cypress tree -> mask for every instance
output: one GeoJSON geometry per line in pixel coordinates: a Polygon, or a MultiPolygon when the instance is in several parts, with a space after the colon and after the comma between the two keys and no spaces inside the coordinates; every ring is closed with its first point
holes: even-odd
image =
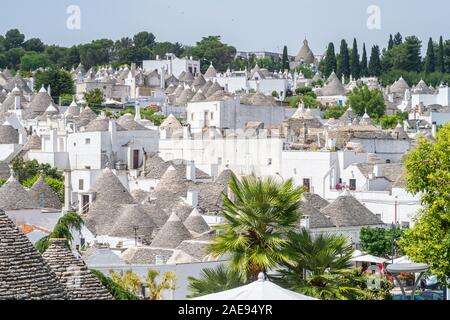
{"type": "Polygon", "coordinates": [[[367,55],[365,43],[363,45],[363,52],[361,61],[360,72],[361,76],[365,77],[368,76],[368,66],[367,55]]]}
{"type": "Polygon", "coordinates": [[[346,78],[349,78],[350,74],[350,60],[348,46],[346,41],[342,40],[341,42],[340,51],[337,69],[337,74],[339,78],[341,78],[343,74],[346,78]]]}
{"type": "Polygon", "coordinates": [[[441,35],[439,43],[437,58],[436,61],[436,71],[443,73],[445,73],[445,61],[444,56],[445,58],[444,49],[443,38],[441,35]]]}
{"type": "Polygon", "coordinates": [[[381,74],[381,70],[380,51],[379,46],[375,45],[372,47],[370,60],[368,69],[370,77],[371,76],[377,76],[377,77],[381,74]]]}
{"type": "Polygon", "coordinates": [[[402,35],[398,32],[395,36],[393,42],[395,47],[396,46],[402,44],[403,40],[402,35]]]}
{"type": "Polygon", "coordinates": [[[425,71],[426,73],[430,73],[434,72],[436,67],[435,54],[435,50],[433,41],[431,37],[430,38],[428,43],[428,47],[425,60],[425,71]]]}
{"type": "Polygon", "coordinates": [[[388,44],[388,50],[392,49],[394,47],[394,43],[392,34],[390,34],[390,36],[388,44]]]}
{"type": "Polygon", "coordinates": [[[351,73],[353,77],[355,80],[359,78],[360,76],[360,63],[358,50],[357,43],[356,39],[354,39],[353,44],[352,54],[351,63],[351,73]]]}
{"type": "Polygon", "coordinates": [[[337,65],[335,52],[334,45],[332,42],[330,42],[327,49],[326,56],[324,62],[324,73],[327,78],[333,71],[336,71],[337,65]]]}
{"type": "Polygon", "coordinates": [[[284,70],[289,70],[290,68],[288,53],[288,51],[287,46],[284,46],[283,51],[282,61],[282,65],[284,70]]]}

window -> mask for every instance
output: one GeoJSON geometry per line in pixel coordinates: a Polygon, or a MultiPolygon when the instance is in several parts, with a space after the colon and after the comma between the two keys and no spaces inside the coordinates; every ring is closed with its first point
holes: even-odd
{"type": "Polygon", "coordinates": [[[214,112],[211,112],[210,117],[211,120],[214,120],[214,112]]]}
{"type": "Polygon", "coordinates": [[[85,189],[84,188],[84,180],[83,179],[79,179],[78,189],[81,190],[85,189]]]}
{"type": "Polygon", "coordinates": [[[356,190],[356,179],[351,179],[349,180],[350,190],[356,190]]]}
{"type": "Polygon", "coordinates": [[[269,166],[272,165],[272,158],[269,158],[268,160],[268,164],[269,166]]]}
{"type": "Polygon", "coordinates": [[[90,138],[86,138],[85,140],[85,144],[90,144],[91,143],[91,139],[90,138]]]}
{"type": "Polygon", "coordinates": [[[386,161],[387,164],[390,164],[391,162],[390,158],[389,160],[388,158],[386,161]]]}
{"type": "Polygon", "coordinates": [[[91,168],[91,166],[85,166],[85,169],[90,170],[91,168]]]}
{"type": "Polygon", "coordinates": [[[191,113],[191,121],[195,120],[194,119],[194,113],[191,113]]]}
{"type": "Polygon", "coordinates": [[[408,222],[402,221],[401,224],[401,228],[404,230],[409,228],[410,227],[410,223],[408,222]]]}

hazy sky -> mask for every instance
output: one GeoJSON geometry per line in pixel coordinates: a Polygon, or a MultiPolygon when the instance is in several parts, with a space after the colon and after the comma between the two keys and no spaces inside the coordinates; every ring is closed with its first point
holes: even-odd
{"type": "Polygon", "coordinates": [[[19,28],[28,37],[40,37],[45,43],[68,45],[89,42],[94,39],[103,38],[118,39],[125,36],[131,36],[140,31],[152,31],[159,41],[178,41],[184,44],[193,44],[204,36],[213,35],[221,35],[224,42],[234,45],[239,50],[261,50],[281,52],[283,45],[288,45],[289,53],[295,55],[306,35],[314,52],[318,54],[323,52],[328,42],[333,41],[337,47],[343,37],[350,43],[355,36],[360,43],[365,42],[369,45],[376,44],[386,46],[388,35],[399,31],[404,35],[417,35],[425,42],[431,36],[437,39],[441,34],[446,39],[450,38],[450,1],[441,0],[266,0],[73,0],[24,0],[20,1],[3,1],[0,5],[0,33],[4,34],[9,28],[19,28]],[[69,5],[78,5],[81,10],[81,30],[69,30],[66,26],[67,15],[66,10],[69,5]],[[378,5],[381,11],[381,30],[369,30],[367,26],[368,15],[365,10],[371,5],[378,5]]]}

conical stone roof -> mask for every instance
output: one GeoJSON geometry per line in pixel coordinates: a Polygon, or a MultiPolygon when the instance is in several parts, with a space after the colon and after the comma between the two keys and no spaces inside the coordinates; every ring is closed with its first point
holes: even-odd
{"type": "Polygon", "coordinates": [[[0,144],[18,144],[19,142],[19,134],[18,132],[12,125],[8,124],[2,124],[4,125],[0,125],[0,144]]]}
{"type": "Polygon", "coordinates": [[[90,231],[98,235],[108,235],[114,225],[115,221],[120,215],[121,204],[135,204],[136,202],[131,195],[111,169],[106,168],[100,177],[95,182],[90,191],[95,193],[95,199],[89,209],[87,216],[84,220],[86,225],[90,231]]]}
{"type": "Polygon", "coordinates": [[[32,187],[30,188],[29,193],[33,199],[39,206],[43,208],[60,209],[63,207],[57,195],[46,182],[41,175],[36,181],[32,187]]]}
{"type": "Polygon", "coordinates": [[[3,210],[12,210],[33,209],[38,208],[38,204],[34,201],[30,194],[26,191],[24,187],[17,181],[15,177],[11,176],[8,180],[0,189],[0,208],[3,210]]]}
{"type": "MultiPolygon", "coordinates": [[[[211,96],[216,92],[224,89],[216,82],[214,82],[209,88],[206,92],[205,95],[205,96],[209,98],[211,96]]],[[[201,90],[204,92],[203,90],[203,89],[201,90]]]]}
{"type": "Polygon", "coordinates": [[[205,85],[206,84],[206,80],[202,74],[201,74],[193,81],[192,85],[197,89],[198,89],[205,85]]]}
{"type": "Polygon", "coordinates": [[[206,100],[207,99],[205,95],[203,93],[201,89],[199,89],[190,101],[191,102],[201,102],[206,100]]]}
{"type": "Polygon", "coordinates": [[[42,87],[40,91],[34,96],[30,103],[28,107],[32,110],[35,115],[39,115],[44,113],[48,107],[49,105],[54,104],[53,100],[44,88],[42,87]]]}
{"type": "Polygon", "coordinates": [[[217,72],[212,63],[211,63],[204,75],[205,78],[213,78],[217,77],[217,72]]]}
{"type": "Polygon", "coordinates": [[[63,286],[60,283],[56,275],[28,239],[14,224],[6,215],[4,211],[0,209],[0,300],[61,300],[66,299],[66,293],[63,286]]]}
{"type": "Polygon", "coordinates": [[[324,215],[330,217],[331,221],[338,227],[355,226],[380,225],[382,222],[379,218],[363,205],[347,191],[326,207],[321,210],[324,215]]]}
{"type": "Polygon", "coordinates": [[[184,224],[188,230],[201,234],[210,230],[210,228],[202,216],[198,211],[197,209],[194,209],[184,222],[184,224]]]}
{"type": "Polygon", "coordinates": [[[165,91],[165,94],[168,95],[173,94],[177,87],[173,84],[171,83],[167,88],[165,91]]]}
{"type": "Polygon", "coordinates": [[[166,223],[157,234],[151,244],[151,247],[164,248],[169,248],[174,249],[184,241],[192,238],[192,236],[188,230],[177,215],[174,212],[170,217],[166,223]]]}
{"type": "Polygon", "coordinates": [[[160,128],[163,129],[167,128],[176,129],[181,129],[182,127],[181,123],[178,120],[173,114],[171,114],[161,123],[160,128]]]}
{"type": "Polygon", "coordinates": [[[58,278],[60,283],[64,286],[70,300],[113,300],[113,297],[97,278],[88,268],[84,262],[80,259],[76,258],[68,247],[65,239],[50,239],[50,245],[43,255],[43,257],[58,278]]]}
{"type": "Polygon", "coordinates": [[[298,53],[295,59],[295,62],[302,62],[307,64],[311,64],[314,63],[315,59],[314,55],[312,51],[309,46],[308,41],[305,39],[302,47],[298,53]]]}
{"type": "Polygon", "coordinates": [[[152,219],[139,204],[128,204],[124,205],[121,205],[119,211],[119,216],[116,220],[114,225],[108,235],[115,237],[121,237],[133,239],[137,235],[140,239],[146,243],[150,243],[152,238],[153,232],[157,227],[156,223],[152,219]]]}

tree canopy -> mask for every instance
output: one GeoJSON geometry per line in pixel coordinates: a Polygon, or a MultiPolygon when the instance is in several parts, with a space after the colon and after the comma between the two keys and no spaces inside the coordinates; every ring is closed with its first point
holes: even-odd
{"type": "Polygon", "coordinates": [[[366,111],[373,118],[377,118],[385,114],[385,103],[384,99],[383,94],[380,90],[373,90],[369,89],[365,84],[364,86],[355,88],[348,96],[347,104],[351,106],[354,112],[360,116],[363,116],[366,111]]]}
{"type": "Polygon", "coordinates": [[[234,59],[236,55],[236,49],[232,46],[222,43],[220,36],[209,36],[207,37],[203,37],[201,41],[197,42],[196,46],[190,47],[185,50],[184,56],[191,56],[195,59],[200,60],[201,66],[201,71],[205,73],[211,62],[218,71],[223,72],[228,68],[234,59]]]}
{"type": "Polygon", "coordinates": [[[423,208],[419,213],[413,228],[407,231],[403,239],[399,243],[403,250],[413,261],[427,263],[431,272],[439,277],[444,284],[450,276],[450,159],[450,124],[446,124],[438,131],[436,141],[430,141],[422,137],[419,141],[417,147],[408,153],[404,161],[406,170],[406,190],[414,194],[420,194],[423,208]]]}

